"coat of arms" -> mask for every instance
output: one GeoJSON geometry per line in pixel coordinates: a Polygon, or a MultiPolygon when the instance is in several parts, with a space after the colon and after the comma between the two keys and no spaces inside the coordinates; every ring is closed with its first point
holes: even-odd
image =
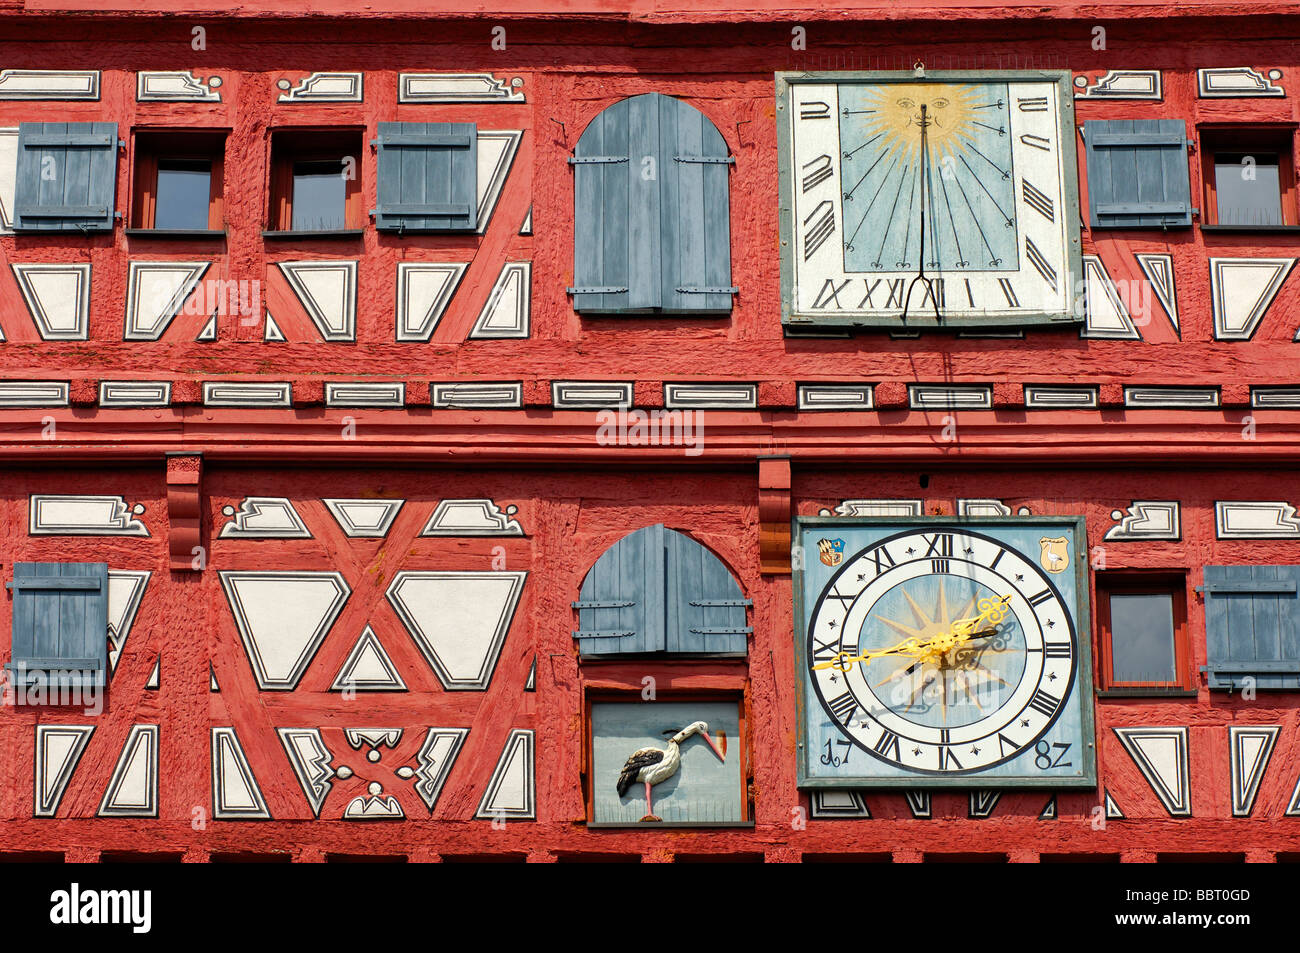
{"type": "Polygon", "coordinates": [[[1068,556],[1068,542],[1066,537],[1044,537],[1040,539],[1041,550],[1040,563],[1047,571],[1054,574],[1063,572],[1069,567],[1070,563],[1068,556]]]}
{"type": "Polygon", "coordinates": [[[818,543],[820,559],[826,565],[832,568],[839,565],[843,561],[844,540],[839,538],[833,539],[822,538],[818,543]]]}

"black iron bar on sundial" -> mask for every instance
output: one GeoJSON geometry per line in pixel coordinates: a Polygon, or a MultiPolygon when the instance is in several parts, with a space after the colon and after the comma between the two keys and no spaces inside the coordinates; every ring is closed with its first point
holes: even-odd
{"type": "Polygon", "coordinates": [[[925,248],[926,226],[925,201],[927,183],[929,178],[927,157],[928,153],[927,131],[929,123],[926,103],[920,106],[920,151],[921,157],[920,182],[921,200],[919,213],[920,219],[919,244],[920,250],[918,268],[918,272],[908,285],[901,320],[905,326],[910,304],[910,296],[913,288],[917,282],[921,283],[928,293],[933,306],[937,324],[942,324],[942,318],[939,308],[937,293],[933,283],[934,279],[927,277],[925,273],[925,248]]]}

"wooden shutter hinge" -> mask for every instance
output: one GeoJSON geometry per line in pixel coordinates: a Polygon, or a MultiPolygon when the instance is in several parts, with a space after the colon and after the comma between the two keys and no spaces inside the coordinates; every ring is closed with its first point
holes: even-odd
{"type": "Polygon", "coordinates": [[[585,164],[601,164],[624,163],[629,161],[628,156],[569,156],[568,163],[572,165],[585,164]]]}
{"type": "Polygon", "coordinates": [[[675,292],[685,294],[738,294],[738,287],[734,286],[728,287],[720,287],[676,287],[675,292]]]}
{"type": "Polygon", "coordinates": [[[748,599],[727,599],[711,600],[706,599],[702,600],[690,600],[688,605],[699,607],[745,607],[752,606],[752,600],[748,599]]]}
{"type": "Polygon", "coordinates": [[[693,628],[689,630],[692,634],[703,635],[723,635],[748,634],[752,632],[752,627],[717,627],[693,628]]]}
{"type": "Polygon", "coordinates": [[[609,294],[624,293],[630,290],[626,287],[610,286],[596,286],[592,287],[567,287],[565,292],[571,295],[584,294],[609,294]]]}
{"type": "Polygon", "coordinates": [[[636,631],[623,631],[602,630],[598,631],[573,631],[572,635],[574,639],[620,639],[636,635],[636,631]]]}
{"type": "Polygon", "coordinates": [[[571,604],[574,609],[581,609],[625,608],[633,606],[637,603],[630,601],[590,600],[576,601],[571,604]]]}
{"type": "Polygon", "coordinates": [[[692,155],[674,155],[674,161],[684,163],[713,164],[723,164],[734,165],[736,161],[734,156],[719,157],[692,155]]]}

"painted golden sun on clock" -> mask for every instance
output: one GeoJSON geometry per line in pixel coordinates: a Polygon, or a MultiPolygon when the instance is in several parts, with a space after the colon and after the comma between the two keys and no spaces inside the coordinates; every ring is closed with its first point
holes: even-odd
{"type": "Polygon", "coordinates": [[[867,99],[873,112],[862,114],[863,131],[869,136],[880,134],[885,149],[901,148],[915,153],[919,150],[921,138],[921,105],[927,106],[927,138],[932,163],[935,156],[953,155],[964,151],[967,144],[973,143],[973,133],[980,109],[987,109],[981,89],[970,85],[944,84],[917,84],[903,87],[868,87],[867,99]]]}

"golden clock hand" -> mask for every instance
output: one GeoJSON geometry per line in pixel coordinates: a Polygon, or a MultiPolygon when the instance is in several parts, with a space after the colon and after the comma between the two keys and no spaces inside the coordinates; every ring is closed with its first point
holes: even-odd
{"type": "Polygon", "coordinates": [[[913,637],[884,650],[870,651],[854,655],[842,651],[836,654],[835,659],[812,666],[814,670],[821,670],[834,667],[840,671],[846,671],[854,664],[865,661],[869,662],[875,658],[899,654],[914,655],[924,643],[920,643],[917,638],[913,637]]]}

